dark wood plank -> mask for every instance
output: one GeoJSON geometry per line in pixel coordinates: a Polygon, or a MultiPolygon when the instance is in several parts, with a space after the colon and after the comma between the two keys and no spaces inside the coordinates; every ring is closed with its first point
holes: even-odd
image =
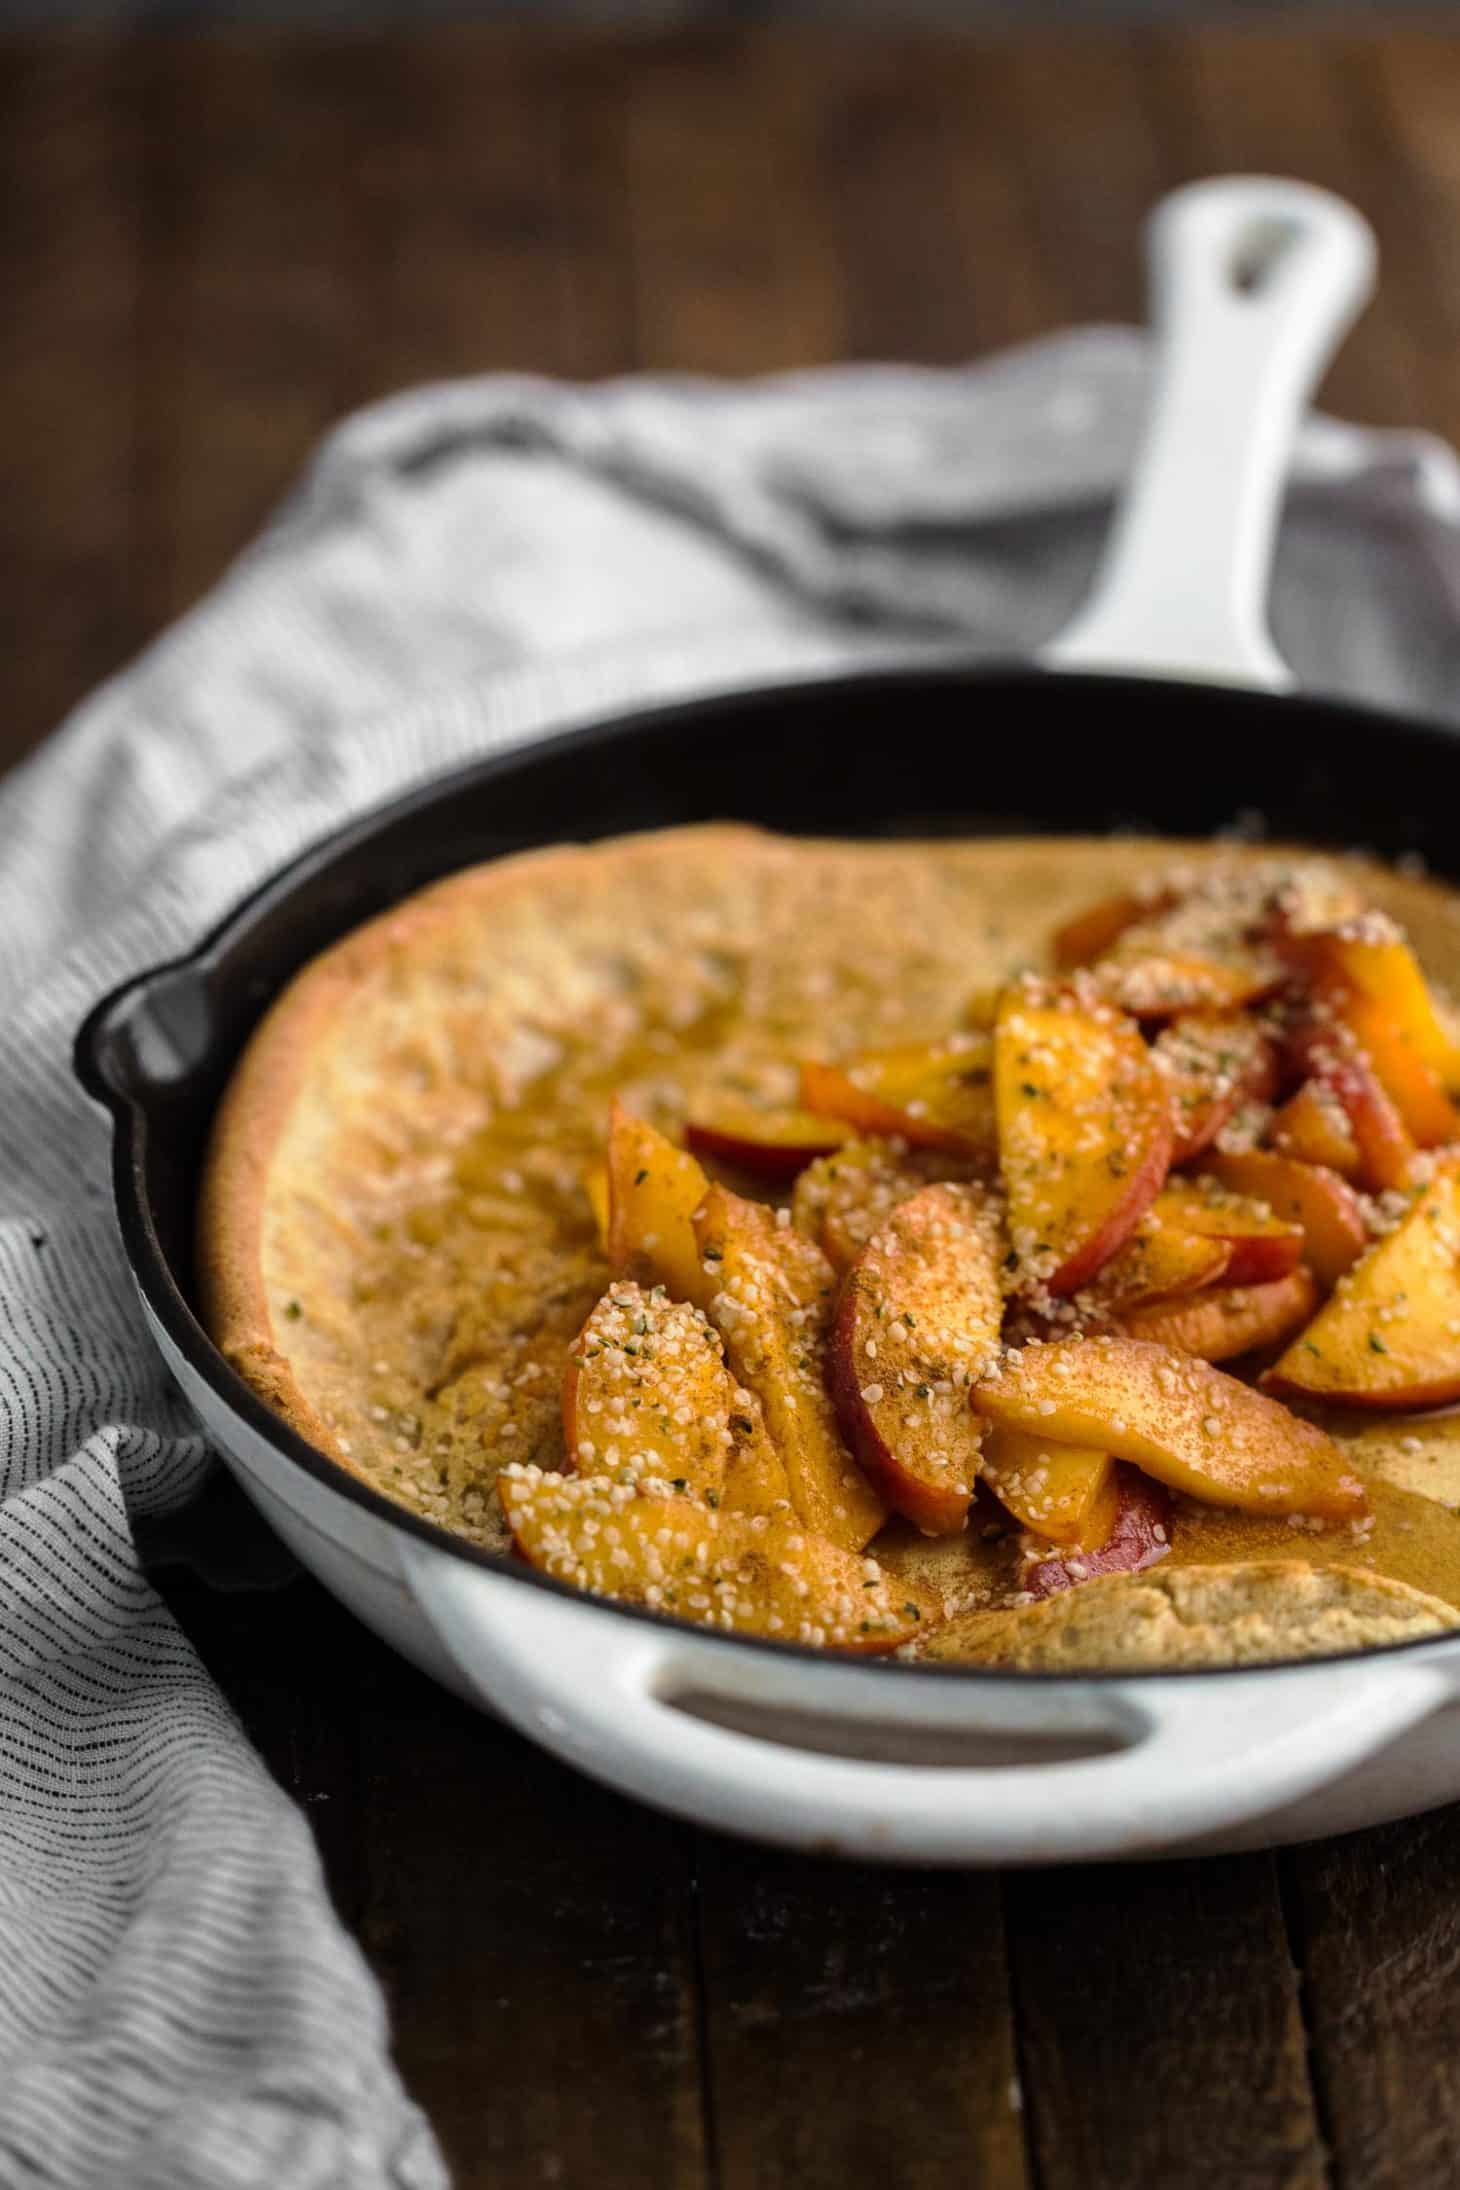
{"type": "Polygon", "coordinates": [[[0,345],[0,587],[4,703],[0,710],[0,767],[21,756],[97,681],[119,665],[137,645],[142,627],[133,584],[133,486],[140,152],[131,97],[132,65],[127,47],[101,36],[52,43],[31,39],[0,44],[0,282],[5,298],[6,337],[0,345]]]}
{"type": "Polygon", "coordinates": [[[1073,35],[1045,34],[1013,41],[1007,57],[1004,105],[1009,145],[1022,170],[1032,213],[1032,249],[1049,296],[1051,316],[1062,323],[1140,321],[1145,317],[1145,278],[1139,241],[1144,219],[1172,181],[1168,150],[1151,111],[1152,48],[1143,39],[1085,32],[1073,35]]]}
{"type": "Polygon", "coordinates": [[[1179,1864],[1013,1874],[1006,1882],[1006,1916],[1029,2119],[1041,2190],[1299,2190],[1318,2190],[1328,2177],[1306,2064],[1304,2030],[1271,1858],[1246,1857],[1179,1864]]]}
{"type": "Polygon", "coordinates": [[[853,2181],[895,2184],[898,2190],[941,2190],[958,2181],[986,2190],[1023,2190],[1027,2181],[998,1888],[991,1876],[905,1873],[830,1864],[701,1835],[699,1875],[711,2113],[723,2190],[841,2190],[853,2181]]]}
{"type": "Polygon", "coordinates": [[[826,228],[827,207],[813,185],[822,96],[818,75],[804,73],[804,48],[792,33],[755,40],[720,34],[662,40],[637,52],[628,79],[625,136],[625,188],[635,295],[636,361],[646,369],[732,374],[767,372],[826,361],[845,348],[841,271],[826,228]]]}
{"type": "Polygon", "coordinates": [[[141,109],[148,149],[140,483],[148,614],[158,624],[188,608],[257,531],[324,430],[365,393],[367,295],[355,207],[360,168],[384,90],[368,44],[254,33],[143,41],[141,109]]]}
{"type": "Polygon", "coordinates": [[[587,1782],[395,1661],[360,1690],[361,1803],[367,1855],[361,1941],[387,1988],[401,2072],[444,2143],[458,2190],[519,2190],[524,2183],[591,2184],[614,2190],[700,2190],[709,2180],[702,2130],[697,1998],[689,1917],[689,1834],[682,1828],[587,1782]]]}
{"type": "Polygon", "coordinates": [[[558,38],[464,25],[431,37],[389,40],[380,68],[389,93],[367,174],[366,203],[375,267],[370,373],[379,391],[422,380],[490,371],[521,371],[584,379],[622,370],[634,361],[633,296],[624,221],[623,64],[616,42],[558,38]]]}
{"type": "Polygon", "coordinates": [[[1460,2178],[1460,1812],[1452,1810],[1296,1851],[1283,1858],[1294,1943],[1303,1971],[1317,2082],[1341,2190],[1450,2190],[1460,2178]]]}

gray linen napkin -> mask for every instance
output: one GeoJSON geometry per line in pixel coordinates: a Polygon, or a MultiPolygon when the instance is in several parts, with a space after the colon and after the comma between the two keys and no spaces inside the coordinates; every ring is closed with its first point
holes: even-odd
{"type": "MultiPolygon", "coordinates": [[[[273,526],[206,603],[99,694],[0,793],[0,996],[8,1025],[0,1069],[0,2186],[430,2186],[445,2179],[429,2130],[393,2078],[382,2003],[360,1956],[330,1914],[308,1828],[266,1773],[137,1565],[131,1525],[193,1491],[207,1458],[146,1343],[109,1216],[104,1128],[69,1077],[69,1041],[82,1012],[108,985],[195,937],[267,871],[344,817],[436,770],[635,700],[832,670],[914,651],[1022,652],[1053,632],[1081,593],[1143,410],[1146,365],[1139,336],[1107,330],[1062,338],[964,372],[858,369],[748,387],[638,380],[584,390],[504,378],[440,386],[377,405],[334,434],[273,526]]],[[[1431,713],[1460,714],[1460,476],[1448,451],[1419,435],[1366,433],[1314,419],[1305,433],[1279,559],[1275,624],[1305,682],[1431,713]]]]}

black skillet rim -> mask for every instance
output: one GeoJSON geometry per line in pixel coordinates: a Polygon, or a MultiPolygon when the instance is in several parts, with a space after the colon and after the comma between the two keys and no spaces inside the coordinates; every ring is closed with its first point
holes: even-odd
{"type": "MultiPolygon", "coordinates": [[[[1263,1660],[1230,1667],[1156,1668],[1126,1673],[1086,1669],[1055,1672],[871,1658],[709,1628],[675,1616],[593,1595],[459,1536],[388,1498],[310,1442],[269,1408],[227,1362],[200,1324],[152,1222],[141,1159],[149,1120],[146,1103],[111,1080],[103,1062],[112,1023],[125,1004],[168,976],[207,967],[237,935],[304,886],[316,873],[392,826],[531,760],[557,757],[646,728],[691,727],[730,705],[792,706],[811,695],[823,700],[841,689],[905,694],[933,684],[971,684],[996,674],[1089,687],[1103,704],[1118,704],[1123,689],[1148,697],[1152,680],[1113,672],[1075,676],[1020,661],[907,664],[719,691],[693,698],[614,712],[431,776],[313,841],[246,894],[189,949],[129,976],[90,1007],[77,1030],[71,1055],[76,1078],[111,1119],[113,1200],[126,1260],[144,1301],[190,1367],[227,1409],[317,1484],[448,1555],[517,1583],[658,1631],[855,1674],[886,1663],[902,1679],[967,1682],[1012,1688],[1205,1681],[1274,1672],[1301,1674],[1435,1650],[1458,1637],[1446,1634],[1297,1660],[1263,1660]]],[[[1335,716],[1368,738],[1399,732],[1460,756],[1456,731],[1441,720],[1396,715],[1366,704],[1303,693],[1275,695],[1232,688],[1232,702],[1273,703],[1333,725],[1335,716]]],[[[1163,691],[1210,700],[1215,688],[1188,680],[1161,680],[1163,691]]]]}

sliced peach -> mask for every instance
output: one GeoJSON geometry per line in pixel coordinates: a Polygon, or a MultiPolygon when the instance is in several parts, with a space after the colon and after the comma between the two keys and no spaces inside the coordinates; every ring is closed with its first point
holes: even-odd
{"type": "Polygon", "coordinates": [[[1283,954],[1319,984],[1336,980],[1381,1006],[1400,1029],[1405,1040],[1447,1090],[1460,1086],[1460,1047],[1439,1002],[1431,992],[1415,953],[1396,923],[1383,914],[1368,912],[1339,926],[1282,939],[1283,954]]]}
{"type": "Polygon", "coordinates": [[[570,1460],[578,1471],[634,1482],[654,1477],[678,1490],[725,1500],[733,1467],[738,1505],[768,1505],[786,1494],[785,1476],[767,1438],[755,1398],[740,1388],[726,1368],[721,1337],[698,1308],[670,1300],[661,1286],[648,1290],[628,1280],[618,1280],[595,1306],[572,1348],[562,1390],[564,1436],[570,1460]]]}
{"type": "Polygon", "coordinates": [[[1323,1286],[1330,1289],[1366,1249],[1367,1236],[1362,1207],[1352,1189],[1334,1171],[1284,1155],[1260,1150],[1229,1155],[1215,1154],[1207,1159],[1206,1169],[1227,1189],[1266,1205],[1278,1217],[1296,1223],[1304,1233],[1304,1257],[1323,1286]]]}
{"type": "Polygon", "coordinates": [[[1363,1163],[1345,1111],[1330,1088],[1317,1079],[1306,1079],[1293,1096],[1275,1113],[1267,1133],[1275,1150],[1286,1156],[1336,1173],[1347,1181],[1357,1179],[1363,1163]]]}
{"type": "Polygon", "coordinates": [[[1143,1216],[1134,1234],[1077,1297],[1077,1306],[1096,1312],[1116,1312],[1153,1298],[1164,1298],[1218,1282],[1226,1273],[1232,1249],[1221,1239],[1205,1236],[1162,1219],[1159,1195],[1156,1204],[1143,1216]]]}
{"type": "Polygon", "coordinates": [[[1106,1541],[1114,1525],[1118,1503],[1115,1476],[1116,1464],[1104,1450],[1062,1445],[1046,1437],[1011,1428],[993,1428],[984,1439],[981,1466],[982,1478],[1000,1502],[1023,1526],[1051,1542],[1094,1550],[1106,1541]]]}
{"type": "Polygon", "coordinates": [[[497,1478],[497,1490],[517,1549],[533,1565],[555,1578],[598,1594],[741,1633],[862,1653],[890,1652],[937,1620],[941,1610],[913,1584],[808,1533],[796,1519],[718,1511],[686,1495],[663,1495],[617,1483],[611,1476],[556,1476],[512,1463],[497,1478]]]}
{"type": "Polygon", "coordinates": [[[971,1403],[991,1421],[1074,1444],[1099,1447],[1131,1462],[1171,1488],[1205,1502],[1253,1511],[1347,1518],[1364,1512],[1364,1489],[1339,1447],[1324,1432],[1203,1361],[1153,1343],[1126,1338],[1097,1337],[1028,1345],[1005,1357],[1001,1370],[975,1388],[971,1403]]]}
{"type": "Polygon", "coordinates": [[[760,1405],[754,1394],[737,1386],[729,1423],[731,1439],[721,1499],[722,1508],[728,1512],[759,1513],[781,1508],[790,1512],[789,1486],[785,1468],[771,1441],[760,1405]]]}
{"type": "Polygon", "coordinates": [[[1282,971],[1260,957],[1226,963],[1191,952],[1150,947],[1135,955],[1129,936],[1111,957],[1103,958],[1090,970],[1106,1000],[1138,1019],[1163,1019],[1197,1011],[1230,1012],[1266,999],[1281,985],[1282,971]]]}
{"type": "Polygon", "coordinates": [[[1261,1283],[1285,1276],[1297,1266],[1304,1249],[1304,1233],[1297,1223],[1272,1211],[1264,1202],[1228,1190],[1214,1176],[1200,1179],[1172,1181],[1157,1199],[1154,1212],[1160,1222],[1223,1242],[1228,1247],[1228,1259],[1222,1275],[1224,1283],[1238,1286],[1261,1283]]]}
{"type": "Polygon", "coordinates": [[[1172,1142],[1171,1108],[1166,1083],[1132,1023],[1108,1007],[1084,1005],[1027,981],[1009,987],[1002,1000],[994,1040],[995,1089],[1001,1165],[1008,1199],[1010,1238],[1021,1282],[1062,1296],[1080,1290],[1129,1238],[1166,1177],[1172,1142]]]}
{"type": "Polygon", "coordinates": [[[1171,1543],[1172,1501],[1166,1489],[1127,1465],[1113,1464],[1110,1486],[1111,1511],[1108,1529],[1096,1547],[1033,1556],[1025,1567],[1021,1579],[1024,1591],[1039,1600],[1104,1574],[1140,1572],[1167,1556],[1171,1543]]]}
{"type": "Polygon", "coordinates": [[[791,1202],[796,1227],[818,1244],[836,1271],[844,1274],[893,1207],[930,1181],[910,1152],[899,1152],[883,1140],[857,1139],[827,1157],[814,1161],[798,1178],[791,1202]]]}
{"type": "Polygon", "coordinates": [[[1183,1015],[1161,1033],[1151,1052],[1171,1084],[1174,1128],[1173,1166],[1182,1164],[1208,1147],[1242,1102],[1270,1098],[1276,1081],[1276,1043],[1259,1022],[1237,1013],[1200,1012],[1183,1015]]]}
{"type": "Polygon", "coordinates": [[[1175,893],[1165,889],[1150,896],[1124,892],[1099,901],[1057,927],[1051,939],[1052,960],[1057,970],[1068,971],[1089,965],[1110,950],[1125,932],[1175,903],[1175,893]]]}
{"type": "Polygon", "coordinates": [[[991,1072],[992,1042],[987,1034],[971,1030],[936,1043],[909,1044],[865,1052],[841,1065],[808,1061],[801,1067],[801,1103],[811,1112],[845,1121],[864,1134],[898,1137],[912,1145],[992,1159],[996,1144],[991,1072]]]}
{"type": "Polygon", "coordinates": [[[759,1400],[770,1437],[785,1466],[792,1505],[806,1527],[847,1549],[861,1548],[886,1520],[886,1508],[843,1445],[826,1387],[826,1353],[835,1292],[835,1274],[816,1246],[766,1208],[713,1185],[695,1214],[693,1227],[702,1265],[711,1275],[707,1314],[722,1334],[731,1371],[759,1400]]]}
{"type": "Polygon", "coordinates": [[[609,1190],[608,1256],[616,1271],[651,1284],[662,1282],[672,1297],[704,1308],[714,1288],[706,1277],[690,1220],[710,1185],[697,1159],[615,1101],[610,1114],[607,1161],[609,1190]]]}
{"type": "Polygon", "coordinates": [[[1320,988],[1317,993],[1335,1020],[1348,1028],[1370,1061],[1382,1087],[1392,1100],[1412,1139],[1421,1148],[1437,1147],[1460,1137],[1460,1116],[1438,1077],[1389,1008],[1358,990],[1320,988]]]}
{"type": "Polygon", "coordinates": [[[997,1211],[986,1192],[976,1187],[943,1184],[925,1187],[895,1208],[847,1274],[829,1354],[829,1383],[841,1431],[868,1477],[890,1506],[930,1536],[962,1530],[978,1474],[981,1430],[966,1404],[969,1385],[999,1350],[1003,1306],[1000,1272],[1004,1248],[997,1211]]]}
{"type": "Polygon", "coordinates": [[[855,1128],[841,1120],[799,1109],[764,1110],[725,1097],[690,1116],[685,1125],[685,1144],[694,1154],[734,1166],[773,1183],[792,1179],[815,1158],[832,1152],[854,1137],[855,1128]]]}
{"type": "Polygon", "coordinates": [[[599,1247],[607,1253],[610,1223],[610,1193],[607,1163],[600,1162],[589,1166],[583,1175],[582,1183],[592,1216],[599,1247]]]}
{"type": "Polygon", "coordinates": [[[1221,1361],[1282,1342],[1311,1318],[1319,1298],[1317,1284],[1308,1268],[1300,1266],[1281,1278],[1253,1285],[1215,1287],[1134,1308],[1121,1318],[1121,1328],[1128,1337],[1146,1339],[1210,1361],[1221,1361]]]}
{"type": "Polygon", "coordinates": [[[1411,1176],[1417,1147],[1394,1103],[1382,1085],[1368,1057],[1348,1028],[1331,1020],[1308,1014],[1297,1021],[1289,1033],[1289,1051],[1297,1067],[1324,1087],[1344,1113],[1359,1154],[1358,1182],[1376,1193],[1402,1188],[1411,1176]]]}
{"type": "Polygon", "coordinates": [[[1437,1173],[1393,1231],[1380,1241],[1343,1277],[1328,1303],[1263,1379],[1264,1388],[1304,1399],[1340,1401],[1349,1405],[1404,1409],[1441,1406],[1460,1398],[1460,1169],[1450,1164],[1437,1173]]]}

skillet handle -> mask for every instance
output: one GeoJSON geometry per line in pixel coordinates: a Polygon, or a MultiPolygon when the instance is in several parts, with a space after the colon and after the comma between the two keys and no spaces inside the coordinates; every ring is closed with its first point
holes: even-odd
{"type": "Polygon", "coordinates": [[[1087,1859],[1158,1852],[1271,1814],[1375,1753],[1450,1698],[1450,1681],[1437,1661],[1302,1666],[1265,1675],[1171,1677],[1131,1682],[900,1676],[898,1670],[829,1661],[821,1667],[631,1620],[590,1602],[551,1594],[478,1567],[403,1534],[396,1539],[407,1586],[474,1693],[530,1737],[597,1780],[702,1824],[807,1850],[890,1862],[974,1865],[1087,1859]],[[769,1731],[772,1713],[800,1708],[853,1746],[879,1725],[938,1731],[941,1748],[1022,1733],[1024,1754],[1063,1735],[1105,1735],[1103,1752],[1027,1763],[893,1764],[797,1744],[794,1718],[769,1731]],[[767,1735],[734,1731],[684,1708],[676,1697],[767,1713],[767,1735]]]}
{"type": "Polygon", "coordinates": [[[1283,690],[1294,681],[1268,634],[1266,606],[1273,546],[1294,438],[1314,385],[1373,288],[1376,254],[1372,230],[1357,212],[1324,190],[1288,180],[1236,177],[1191,185],[1162,201],[1147,226],[1147,253],[1157,351],[1149,423],[1091,598],[1042,658],[1056,668],[1133,671],[1283,690]]]}

